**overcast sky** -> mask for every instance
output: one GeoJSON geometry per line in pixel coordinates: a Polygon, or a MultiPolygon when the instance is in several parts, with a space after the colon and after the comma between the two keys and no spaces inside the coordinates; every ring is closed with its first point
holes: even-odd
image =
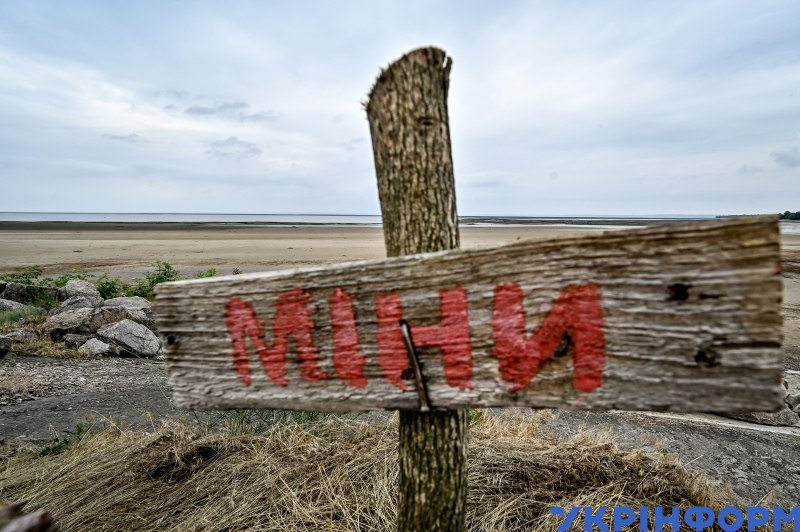
{"type": "Polygon", "coordinates": [[[0,211],[291,213],[379,213],[367,119],[361,106],[379,69],[408,50],[433,43],[453,56],[450,105],[459,213],[511,215],[753,213],[800,209],[800,1],[540,2],[403,1],[397,2],[159,2],[0,1],[0,211]]]}

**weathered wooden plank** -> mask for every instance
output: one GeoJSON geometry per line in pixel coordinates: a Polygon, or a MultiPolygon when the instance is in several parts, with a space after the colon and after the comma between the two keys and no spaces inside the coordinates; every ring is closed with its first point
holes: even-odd
{"type": "Polygon", "coordinates": [[[168,343],[167,368],[177,404],[195,408],[268,408],[350,410],[418,407],[418,398],[397,322],[402,317],[412,326],[433,408],[504,406],[727,412],[741,410],[774,410],[780,405],[781,343],[781,289],[778,219],[761,216],[676,224],[543,241],[521,241],[493,248],[435,253],[311,268],[159,284],[154,307],[159,328],[168,343]],[[247,334],[253,334],[263,356],[260,361],[247,334]],[[251,307],[260,323],[247,325],[251,307]],[[234,343],[242,348],[237,372],[234,343]],[[289,346],[282,364],[281,344],[289,346]]]}

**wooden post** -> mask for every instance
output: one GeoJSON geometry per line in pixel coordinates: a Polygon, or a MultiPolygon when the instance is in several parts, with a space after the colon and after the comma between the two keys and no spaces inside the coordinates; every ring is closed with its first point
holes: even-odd
{"type": "MultiPolygon", "coordinates": [[[[371,131],[387,256],[396,256],[453,249],[459,247],[459,237],[447,102],[451,60],[444,51],[436,48],[421,48],[408,53],[381,73],[372,89],[366,108],[371,131]]],[[[455,531],[464,530],[467,487],[466,456],[467,434],[466,411],[462,409],[425,412],[400,410],[399,443],[400,476],[398,530],[455,531]]]]}

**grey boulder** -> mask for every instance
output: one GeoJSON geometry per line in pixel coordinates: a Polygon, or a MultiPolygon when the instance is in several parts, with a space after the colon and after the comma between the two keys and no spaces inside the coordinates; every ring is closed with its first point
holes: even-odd
{"type": "Polygon", "coordinates": [[[92,334],[103,326],[126,318],[126,311],[122,308],[78,308],[65,311],[47,318],[43,327],[46,333],[53,339],[62,339],[67,333],[80,334],[92,334]]]}
{"type": "Polygon", "coordinates": [[[115,345],[120,348],[121,354],[132,356],[152,357],[160,354],[162,350],[162,345],[160,340],[153,332],[143,325],[129,319],[125,319],[121,321],[104,326],[97,331],[97,335],[99,339],[110,344],[115,345]]]}
{"type": "Polygon", "coordinates": [[[106,356],[117,355],[119,351],[116,347],[112,345],[95,338],[91,338],[78,348],[78,352],[84,355],[93,356],[106,356]]]}
{"type": "Polygon", "coordinates": [[[140,309],[134,309],[126,308],[124,309],[127,314],[127,318],[143,325],[152,331],[156,331],[156,325],[154,319],[150,316],[140,309]]]}
{"type": "Polygon", "coordinates": [[[4,312],[13,311],[18,311],[33,310],[34,307],[29,306],[15,301],[4,299],[0,299],[0,311],[4,312]]]}
{"type": "Polygon", "coordinates": [[[133,309],[139,309],[150,312],[152,308],[150,302],[145,298],[137,296],[133,296],[131,297],[119,297],[105,300],[104,306],[109,307],[123,307],[133,309]]]}
{"type": "Polygon", "coordinates": [[[89,297],[81,295],[77,295],[69,298],[64,301],[55,309],[49,314],[56,315],[68,310],[71,310],[81,308],[93,308],[102,306],[103,300],[99,295],[96,297],[89,297]]]}
{"type": "Polygon", "coordinates": [[[145,298],[137,296],[132,297],[121,297],[109,299],[103,303],[104,307],[115,308],[121,307],[127,311],[129,319],[142,324],[154,331],[157,330],[153,316],[151,303],[145,298]]]}
{"type": "Polygon", "coordinates": [[[64,343],[67,348],[78,348],[84,344],[93,337],[91,335],[81,334],[67,333],[63,339],[64,343]]]}
{"type": "Polygon", "coordinates": [[[81,296],[89,298],[98,298],[102,299],[99,292],[93,283],[83,280],[72,279],[65,284],[64,290],[67,300],[76,296],[81,296]]]}
{"type": "Polygon", "coordinates": [[[9,331],[4,335],[11,338],[13,342],[18,343],[34,340],[38,336],[34,330],[25,328],[17,328],[9,331]]]}

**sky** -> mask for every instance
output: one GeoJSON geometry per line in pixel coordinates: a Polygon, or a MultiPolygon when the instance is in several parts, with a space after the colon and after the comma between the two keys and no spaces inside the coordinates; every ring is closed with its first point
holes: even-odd
{"type": "Polygon", "coordinates": [[[362,105],[379,70],[414,47],[438,45],[453,58],[449,101],[458,208],[460,215],[622,215],[767,213],[800,208],[800,1],[575,2],[367,1],[218,2],[26,1],[0,0],[0,211],[282,213],[379,214],[379,206],[368,125],[362,105]]]}

